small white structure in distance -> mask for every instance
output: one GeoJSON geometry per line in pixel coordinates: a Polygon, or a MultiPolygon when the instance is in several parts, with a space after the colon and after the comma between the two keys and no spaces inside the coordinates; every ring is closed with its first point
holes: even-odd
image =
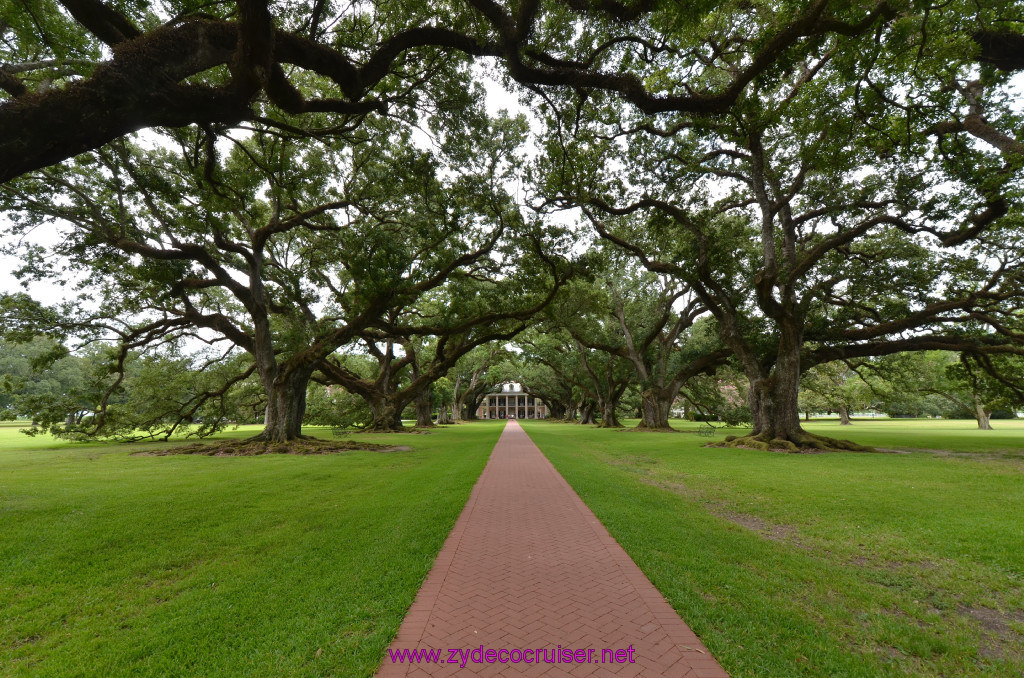
{"type": "Polygon", "coordinates": [[[524,391],[519,383],[509,382],[501,385],[500,390],[487,394],[483,399],[477,411],[477,419],[546,419],[548,415],[548,409],[544,401],[524,391]]]}

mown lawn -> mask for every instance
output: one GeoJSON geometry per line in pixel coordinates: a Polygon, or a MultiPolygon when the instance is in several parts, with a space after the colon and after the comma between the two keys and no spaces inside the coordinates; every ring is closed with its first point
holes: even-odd
{"type": "MultiPolygon", "coordinates": [[[[406,452],[358,452],[321,456],[272,455],[244,458],[130,456],[130,451],[155,445],[56,444],[51,438],[26,438],[13,426],[0,427],[0,676],[371,676],[460,511],[499,434],[503,422],[479,422],[420,435],[364,436],[369,441],[414,447],[406,452]]],[[[226,432],[225,437],[252,436],[254,429],[226,432]]]]}
{"type": "MultiPolygon", "coordinates": [[[[948,451],[959,453],[992,453],[1004,456],[1024,456],[1024,420],[992,420],[993,431],[979,431],[975,420],[903,419],[855,419],[852,425],[840,426],[837,419],[813,419],[803,423],[804,428],[810,432],[831,437],[851,440],[864,445],[893,449],[912,448],[948,451]]],[[[749,431],[749,427],[742,428],[724,428],[717,432],[714,439],[721,439],[725,434],[741,435],[749,431]]],[[[701,423],[673,420],[672,425],[682,430],[696,430],[701,423]]],[[[625,425],[636,425],[639,420],[625,420],[625,425]]]]}
{"type": "Polygon", "coordinates": [[[1018,422],[992,422],[997,431],[979,432],[968,422],[859,421],[847,428],[831,422],[811,422],[808,429],[883,447],[916,447],[989,453],[976,455],[828,453],[803,455],[701,447],[705,440],[691,433],[657,434],[602,430],[570,424],[523,421],[524,428],[615,537],[735,678],[771,676],[1024,676],[1024,426],[1018,422]]]}

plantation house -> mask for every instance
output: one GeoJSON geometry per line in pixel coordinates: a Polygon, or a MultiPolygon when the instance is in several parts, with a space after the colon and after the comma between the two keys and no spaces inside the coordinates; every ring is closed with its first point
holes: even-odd
{"type": "Polygon", "coordinates": [[[483,399],[477,411],[477,419],[545,419],[548,415],[547,405],[540,399],[522,390],[521,384],[515,383],[506,383],[501,385],[500,391],[488,394],[483,399]]]}

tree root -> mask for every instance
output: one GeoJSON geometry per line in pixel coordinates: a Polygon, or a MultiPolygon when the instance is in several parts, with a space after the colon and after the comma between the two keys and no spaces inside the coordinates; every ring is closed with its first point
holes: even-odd
{"type": "Polygon", "coordinates": [[[723,441],[706,444],[706,447],[721,447],[754,449],[768,451],[781,451],[795,453],[838,451],[875,452],[875,448],[860,445],[851,441],[837,439],[803,432],[791,434],[788,438],[774,438],[766,433],[757,435],[737,436],[727,436],[723,441]]]}
{"type": "MultiPolygon", "coordinates": [[[[278,441],[270,440],[265,432],[256,435],[242,440],[247,443],[285,443],[289,441],[278,441]]],[[[313,436],[304,435],[300,435],[291,440],[320,440],[313,436]]]]}
{"type": "Polygon", "coordinates": [[[437,425],[428,428],[424,427],[411,427],[401,426],[403,427],[379,428],[367,427],[358,430],[356,433],[379,434],[429,434],[433,431],[430,429],[438,429],[437,425]]]}
{"type": "Polygon", "coordinates": [[[356,441],[335,441],[319,439],[304,436],[303,439],[284,442],[253,441],[252,439],[178,445],[135,452],[132,456],[159,456],[182,455],[217,456],[256,456],[268,454],[313,455],[338,454],[353,451],[367,451],[386,452],[411,450],[406,446],[396,446],[356,441]]]}
{"type": "Polygon", "coordinates": [[[650,427],[640,424],[635,427],[628,430],[638,432],[647,432],[670,433],[681,433],[681,431],[670,426],[664,427],[650,427]]]}

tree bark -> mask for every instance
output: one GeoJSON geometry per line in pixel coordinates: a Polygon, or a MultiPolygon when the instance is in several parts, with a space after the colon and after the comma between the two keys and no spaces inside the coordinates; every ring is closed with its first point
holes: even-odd
{"type": "Polygon", "coordinates": [[[438,415],[436,423],[438,425],[447,425],[455,423],[455,422],[450,413],[451,406],[447,405],[441,405],[438,409],[438,415]]]}
{"type": "Polygon", "coordinates": [[[750,435],[741,437],[727,436],[722,444],[774,450],[778,449],[794,452],[809,449],[820,449],[864,451],[871,449],[851,442],[810,434],[801,427],[798,404],[800,365],[799,343],[783,341],[783,346],[786,350],[779,350],[779,358],[773,371],[752,377],[748,374],[750,385],[748,399],[755,428],[750,435]]]}
{"type": "Polygon", "coordinates": [[[382,397],[378,398],[368,398],[367,401],[371,411],[371,421],[366,430],[385,432],[398,431],[403,429],[401,414],[402,406],[390,397],[382,397]]]}
{"type": "Polygon", "coordinates": [[[601,405],[601,421],[599,425],[602,428],[620,428],[622,425],[617,418],[616,411],[616,402],[612,400],[605,400],[601,405]]]}
{"type": "Polygon", "coordinates": [[[986,410],[979,398],[975,398],[974,403],[975,416],[978,423],[979,430],[993,430],[990,421],[990,412],[986,411],[986,410]]]}
{"type": "Polygon", "coordinates": [[[306,406],[306,392],[313,369],[301,369],[284,374],[265,387],[267,392],[267,404],[265,412],[265,429],[257,438],[271,442],[285,442],[301,438],[301,428],[306,406]]]}
{"type": "Polygon", "coordinates": [[[564,404],[558,401],[554,401],[549,402],[545,401],[548,411],[548,417],[553,419],[560,420],[566,418],[566,408],[564,404]]]}
{"type": "Polygon", "coordinates": [[[417,418],[416,426],[421,428],[426,427],[431,427],[435,425],[432,419],[432,410],[431,395],[428,387],[424,392],[418,395],[415,400],[415,406],[417,418]]]}
{"type": "Polygon", "coordinates": [[[849,415],[848,406],[842,403],[839,407],[839,411],[840,425],[851,425],[852,423],[849,415]]]}
{"type": "Polygon", "coordinates": [[[654,430],[670,430],[668,419],[671,406],[671,399],[667,398],[664,393],[652,388],[642,392],[640,408],[641,412],[641,422],[638,428],[654,430]]]}
{"type": "Polygon", "coordinates": [[[596,422],[594,414],[595,406],[594,402],[588,400],[581,404],[579,411],[579,424],[595,424],[596,422]]]}
{"type": "Polygon", "coordinates": [[[798,333],[783,328],[776,365],[770,373],[761,375],[751,381],[748,399],[754,424],[753,436],[768,440],[781,440],[799,444],[808,436],[800,425],[798,401],[800,369],[800,348],[802,344],[798,333]]]}

